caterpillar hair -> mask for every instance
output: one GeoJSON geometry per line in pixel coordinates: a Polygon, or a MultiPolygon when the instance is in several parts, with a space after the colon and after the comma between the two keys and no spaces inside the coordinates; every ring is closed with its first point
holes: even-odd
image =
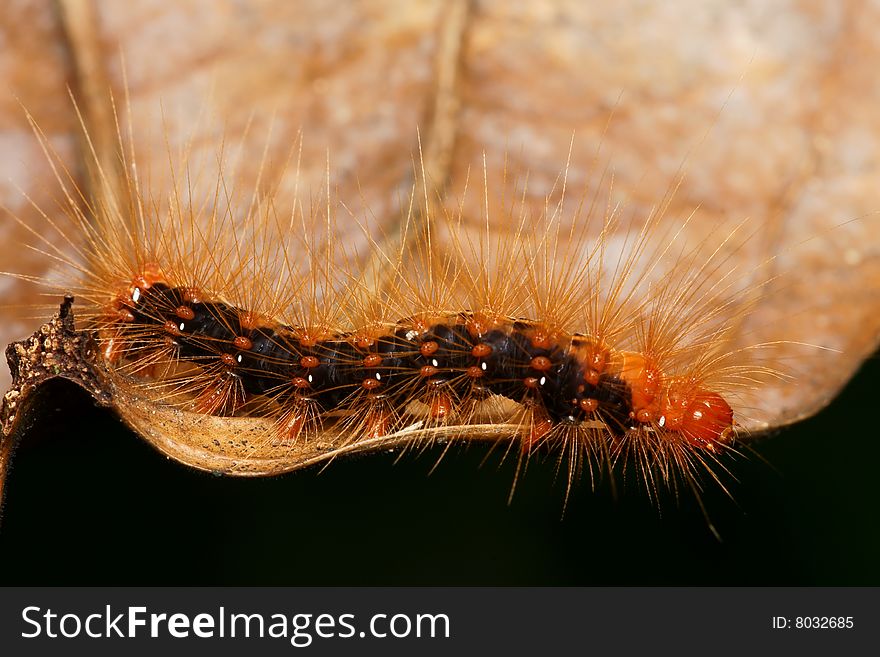
{"type": "MultiPolygon", "coordinates": [[[[210,472],[248,476],[277,474],[353,453],[395,447],[420,450],[433,444],[488,440],[524,467],[533,456],[555,457],[569,489],[583,473],[592,481],[615,469],[634,471],[652,496],[659,486],[700,490],[705,478],[720,484],[725,460],[749,434],[767,425],[749,409],[748,398],[762,383],[787,376],[768,356],[779,343],[736,344],[734,339],[763,290],[760,268],[743,269],[738,256],[756,241],[749,221],[722,228],[699,224],[699,214],[669,216],[677,181],[649,214],[641,217],[613,199],[613,178],[607,170],[570,205],[566,166],[536,217],[523,199],[529,185],[512,174],[501,193],[493,193],[483,162],[479,222],[466,222],[463,199],[456,211],[438,209],[424,166],[415,165],[417,185],[402,200],[400,230],[392,235],[333,195],[328,161],[325,191],[306,208],[300,202],[281,208],[272,188],[240,189],[235,171],[227,171],[225,145],[219,148],[213,180],[184,153],[179,164],[169,155],[170,195],[153,195],[148,174],[137,167],[131,133],[117,118],[116,155],[108,161],[84,131],[92,166],[88,196],[32,124],[54,168],[75,234],[69,235],[49,213],[40,211],[47,229],[24,225],[46,257],[60,263],[54,279],[40,281],[55,297],[72,293],[77,333],[88,349],[77,363],[127,424],[170,457],[210,472]],[[355,225],[360,239],[340,240],[355,225]]],[[[35,364],[39,358],[20,345],[21,362],[35,364]]],[[[16,416],[17,394],[6,410],[7,428],[16,416]]],[[[289,166],[298,167],[300,147],[292,146],[289,166]]]]}

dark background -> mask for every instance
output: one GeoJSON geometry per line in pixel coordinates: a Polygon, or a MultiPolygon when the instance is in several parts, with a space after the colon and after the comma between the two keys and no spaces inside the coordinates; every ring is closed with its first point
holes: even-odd
{"type": "Polygon", "coordinates": [[[880,585],[880,486],[880,432],[875,418],[880,360],[873,358],[832,405],[816,417],[756,443],[754,456],[730,463],[738,481],[729,481],[735,502],[713,487],[702,496],[722,540],[715,539],[692,496],[662,498],[659,511],[643,491],[629,487],[614,494],[607,485],[592,493],[586,482],[575,490],[562,517],[564,484],[554,480],[553,462],[533,464],[518,485],[512,504],[506,504],[515,465],[477,446],[451,452],[431,474],[438,452],[415,455],[382,454],[334,463],[328,468],[257,480],[218,478],[171,462],[128,431],[109,413],[92,408],[90,400],[68,385],[56,389],[58,409],[46,415],[15,458],[0,535],[0,584],[447,584],[880,585]]]}

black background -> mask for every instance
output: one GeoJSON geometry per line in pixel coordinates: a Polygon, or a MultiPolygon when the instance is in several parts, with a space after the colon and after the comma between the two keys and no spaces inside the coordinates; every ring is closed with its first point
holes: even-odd
{"type": "Polygon", "coordinates": [[[880,432],[873,414],[880,375],[880,360],[870,360],[841,397],[817,417],[756,443],[756,454],[730,464],[739,481],[729,481],[735,502],[713,487],[704,494],[704,502],[723,540],[714,538],[692,496],[662,498],[659,511],[642,490],[577,487],[562,516],[564,486],[550,462],[532,464],[507,505],[515,464],[479,447],[451,451],[431,473],[438,451],[417,455],[382,454],[334,463],[328,468],[257,480],[219,478],[173,463],[123,428],[110,413],[91,408],[91,402],[68,386],[57,388],[58,410],[47,414],[15,458],[0,535],[0,581],[4,584],[171,584],[404,585],[409,584],[784,585],[880,585],[880,488],[877,484],[880,459],[880,432]]]}

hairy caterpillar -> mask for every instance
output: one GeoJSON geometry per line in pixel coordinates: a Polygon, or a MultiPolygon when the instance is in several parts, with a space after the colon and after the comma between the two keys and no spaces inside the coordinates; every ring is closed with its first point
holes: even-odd
{"type": "Polygon", "coordinates": [[[755,247],[754,228],[746,222],[730,227],[700,226],[698,212],[686,217],[667,216],[675,185],[647,217],[628,212],[601,183],[583,192],[571,211],[563,172],[537,217],[519,200],[493,198],[483,166],[481,229],[463,221],[464,212],[438,211],[424,169],[403,205],[400,235],[388,235],[332,198],[330,181],[311,209],[281,210],[271,187],[242,191],[219,153],[219,174],[212,179],[185,158],[164,174],[173,182],[168,199],[152,195],[149,174],[137,167],[131,135],[124,139],[117,120],[116,152],[108,162],[89,139],[93,196],[87,196],[60,162],[55,164],[68,215],[80,237],[68,238],[55,219],[43,214],[48,230],[29,228],[44,254],[64,265],[55,293],[74,292],[80,325],[93,343],[98,381],[126,422],[169,456],[207,471],[240,475],[275,474],[356,452],[477,440],[496,442],[522,466],[534,455],[555,458],[569,489],[583,473],[594,482],[610,470],[632,471],[653,497],[662,488],[702,490],[704,478],[719,482],[735,438],[768,424],[747,402],[763,382],[785,376],[767,353],[786,343],[732,344],[731,337],[764,293],[760,267],[738,265],[737,255],[755,247]],[[69,239],[74,255],[56,247],[51,231],[69,239]],[[338,237],[361,232],[360,241],[338,237]]]}
{"type": "Polygon", "coordinates": [[[700,488],[699,478],[724,467],[718,457],[730,450],[736,433],[755,421],[741,405],[736,422],[730,401],[765,378],[782,375],[753,356],[763,345],[729,348],[728,335],[747,312],[755,292],[731,263],[751,238],[742,224],[716,238],[684,239],[693,217],[667,224],[665,201],[648,218],[626,217],[622,209],[585,196],[574,216],[564,216],[565,178],[539,218],[501,203],[502,230],[492,236],[489,185],[483,180],[484,230],[468,234],[459,215],[436,215],[422,170],[422,198],[410,197],[400,239],[378,238],[363,221],[364,243],[344,244],[337,239],[338,223],[328,181],[325,201],[309,214],[295,206],[286,218],[268,192],[257,190],[244,200],[234,182],[221,175],[203,197],[189,162],[169,173],[175,185],[168,201],[150,196],[119,130],[118,172],[107,168],[92,145],[94,197],[86,197],[66,171],[57,169],[69,215],[83,237],[72,259],[36,230],[47,255],[66,265],[59,291],[71,289],[80,300],[79,318],[95,345],[96,371],[125,421],[168,455],[200,468],[229,474],[270,475],[358,451],[476,439],[504,442],[522,464],[535,454],[556,454],[569,487],[585,469],[592,479],[615,467],[634,470],[652,495],[658,486],[700,488]]]}

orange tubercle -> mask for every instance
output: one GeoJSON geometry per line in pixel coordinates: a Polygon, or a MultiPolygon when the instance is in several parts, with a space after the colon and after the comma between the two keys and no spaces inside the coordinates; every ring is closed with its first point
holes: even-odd
{"type": "Polygon", "coordinates": [[[577,352],[579,358],[585,367],[584,379],[587,384],[594,386],[599,384],[601,375],[607,368],[610,358],[609,351],[602,343],[586,336],[575,336],[572,341],[572,350],[577,352]]]}
{"type": "Polygon", "coordinates": [[[635,352],[620,352],[621,361],[620,378],[629,384],[631,391],[632,417],[642,423],[650,423],[656,421],[660,414],[660,407],[658,403],[663,380],[662,372],[651,359],[643,354],[635,352]]]}
{"type": "Polygon", "coordinates": [[[530,338],[531,345],[536,348],[543,349],[549,349],[553,344],[551,335],[545,330],[540,328],[536,328],[530,338]]]}
{"type": "Polygon", "coordinates": [[[128,286],[125,301],[131,300],[136,303],[142,293],[148,290],[157,283],[165,282],[165,278],[158,264],[153,262],[145,263],[143,270],[140,273],[133,277],[128,286]]]}
{"type": "Polygon", "coordinates": [[[304,412],[297,412],[290,417],[285,424],[282,431],[282,444],[289,444],[296,441],[306,426],[307,414],[304,412]]]}
{"type": "Polygon", "coordinates": [[[388,435],[390,429],[392,417],[390,413],[385,410],[379,409],[372,409],[368,412],[364,422],[364,430],[363,434],[365,438],[379,438],[388,435]]]}
{"type": "Polygon", "coordinates": [[[429,414],[432,419],[443,419],[447,417],[452,413],[453,407],[453,401],[450,395],[446,393],[438,393],[430,398],[429,409],[429,414]]]}
{"type": "Polygon", "coordinates": [[[547,436],[553,430],[553,423],[544,409],[536,406],[532,410],[531,420],[527,434],[523,436],[521,447],[523,452],[527,454],[547,436]]]}

